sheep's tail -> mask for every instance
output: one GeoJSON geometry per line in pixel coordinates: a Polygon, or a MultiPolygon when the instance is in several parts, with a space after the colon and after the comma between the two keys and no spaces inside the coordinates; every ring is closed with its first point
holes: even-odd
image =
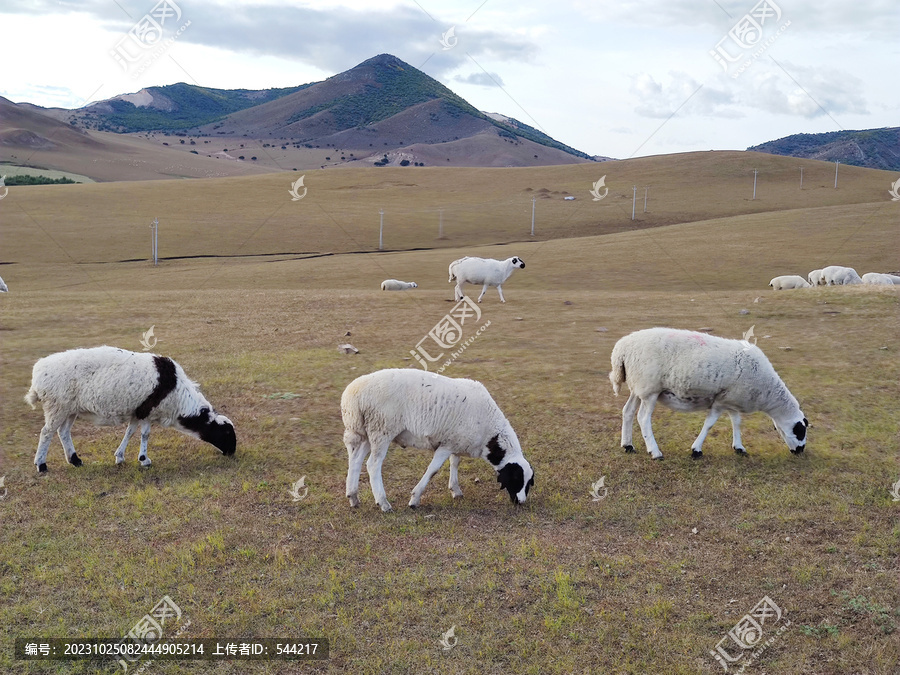
{"type": "Polygon", "coordinates": [[[618,397],[621,385],[626,382],[626,374],[623,354],[614,350],[612,357],[612,369],[609,374],[609,378],[613,388],[614,394],[618,397]]]}
{"type": "Polygon", "coordinates": [[[36,408],[36,403],[40,400],[38,394],[33,387],[29,391],[24,398],[25,402],[29,404],[33,410],[36,408]]]}
{"type": "Polygon", "coordinates": [[[458,262],[459,261],[455,261],[449,265],[449,275],[448,284],[456,280],[455,268],[458,262]]]}

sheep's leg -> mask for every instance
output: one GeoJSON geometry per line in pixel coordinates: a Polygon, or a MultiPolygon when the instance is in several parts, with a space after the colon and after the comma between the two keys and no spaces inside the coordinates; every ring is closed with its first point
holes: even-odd
{"type": "Polygon", "coordinates": [[[71,436],[71,429],[77,417],[77,413],[68,417],[59,428],[57,432],[65,453],[67,461],[74,466],[78,467],[83,465],[82,460],[77,456],[71,436]]]}
{"type": "Polygon", "coordinates": [[[733,448],[735,452],[740,455],[747,455],[742,443],[740,429],[741,421],[741,417],[739,413],[735,412],[728,412],[732,423],[733,439],[733,448]]]}
{"type": "Polygon", "coordinates": [[[126,457],[124,457],[126,448],[138,424],[138,420],[133,420],[127,427],[123,438],[115,453],[115,460],[117,465],[123,463],[126,457]]]}
{"type": "Polygon", "coordinates": [[[449,486],[454,498],[461,498],[463,495],[459,484],[458,473],[458,468],[461,458],[461,456],[457,454],[453,454],[450,458],[450,475],[449,486]]]}
{"type": "Polygon", "coordinates": [[[699,435],[691,446],[692,458],[695,459],[702,457],[702,446],[709,431],[716,422],[723,412],[714,406],[710,410],[699,435]]]}
{"type": "Polygon", "coordinates": [[[663,457],[652,432],[651,418],[659,394],[653,394],[642,400],[637,415],[638,422],[646,445],[647,451],[653,459],[662,459],[663,457]]]}
{"type": "Polygon", "coordinates": [[[482,299],[485,294],[488,287],[488,285],[486,282],[483,286],[481,293],[478,298],[476,302],[480,303],[482,299]]]}
{"type": "Polygon", "coordinates": [[[34,459],[34,463],[40,473],[47,473],[46,459],[48,449],[53,437],[56,432],[66,420],[66,417],[61,415],[52,416],[45,411],[45,424],[42,429],[40,434],[38,447],[34,459]]]}
{"type": "Polygon", "coordinates": [[[458,301],[464,299],[464,293],[462,288],[463,282],[458,279],[455,289],[455,300],[458,301]]]}
{"type": "Polygon", "coordinates": [[[621,444],[627,454],[635,452],[632,442],[632,438],[634,419],[640,399],[637,395],[632,392],[623,408],[623,420],[621,436],[621,444]]]}
{"type": "Polygon", "coordinates": [[[451,456],[451,451],[440,446],[436,451],[432,460],[422,478],[412,491],[412,496],[409,502],[409,507],[414,508],[418,506],[423,492],[434,475],[451,456]]]}
{"type": "Polygon", "coordinates": [[[498,292],[500,297],[501,303],[505,303],[505,301],[504,297],[502,293],[502,289],[500,285],[498,285],[497,288],[498,292]]]}
{"type": "Polygon", "coordinates": [[[381,472],[382,466],[388,450],[391,440],[390,438],[380,438],[378,439],[370,439],[371,450],[366,464],[373,496],[376,502],[381,508],[383,512],[389,512],[393,510],[387,499],[383,483],[381,472]]]}
{"type": "Polygon", "coordinates": [[[346,482],[346,495],[349,500],[351,507],[358,507],[360,502],[358,497],[359,483],[362,466],[364,461],[370,450],[370,446],[368,441],[365,436],[352,432],[347,432],[345,435],[345,442],[348,452],[348,472],[346,482]]]}
{"type": "Polygon", "coordinates": [[[141,441],[139,459],[141,465],[145,467],[150,466],[152,462],[147,455],[149,437],[151,424],[149,420],[145,419],[141,421],[141,441]]]}

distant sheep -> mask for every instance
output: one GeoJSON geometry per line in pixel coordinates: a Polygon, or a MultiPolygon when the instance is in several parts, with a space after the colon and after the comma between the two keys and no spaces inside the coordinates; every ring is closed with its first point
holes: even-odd
{"type": "Polygon", "coordinates": [[[771,280],[769,285],[775,290],[785,290],[812,287],[809,282],[798,275],[786,275],[776,277],[771,280]]]}
{"type": "Polygon", "coordinates": [[[8,288],[6,284],[3,280],[4,279],[0,278],[0,292],[8,292],[8,288]]]}
{"type": "Polygon", "coordinates": [[[823,269],[823,279],[819,285],[850,285],[861,284],[862,280],[858,274],[853,268],[834,265],[835,266],[829,266],[823,269]]]}
{"type": "Polygon", "coordinates": [[[894,285],[900,285],[900,276],[892,274],[884,273],[883,276],[889,278],[894,285]]]}
{"type": "Polygon", "coordinates": [[[100,426],[129,423],[125,435],[115,454],[117,464],[123,463],[126,445],[139,424],[141,428],[140,462],[144,467],[151,464],[147,451],[151,423],[156,422],[163,426],[174,426],[177,430],[213,445],[226,455],[234,455],[237,439],[231,421],[222,415],[216,414],[195,383],[188,378],[179,364],[168,358],[148,353],[139,353],[105,346],[89,349],[76,349],[58,353],[39,359],[34,365],[31,387],[24,400],[34,408],[37,401],[42,401],[45,420],[34,461],[40,473],[47,472],[46,456],[53,434],[57,432],[68,462],[79,467],[83,461],[76,455],[70,431],[79,414],[100,426]]]}
{"type": "Polygon", "coordinates": [[[810,272],[807,278],[809,285],[814,286],[823,285],[823,269],[818,269],[810,272]]]}
{"type": "Polygon", "coordinates": [[[381,291],[399,291],[417,288],[417,283],[400,281],[395,279],[387,279],[381,283],[381,291]]]}
{"type": "Polygon", "coordinates": [[[632,431],[635,412],[649,454],[656,460],[663,457],[652,432],[651,417],[657,401],[678,412],[709,410],[701,431],[691,448],[693,458],[701,458],[703,443],[709,430],[724,412],[730,416],[733,429],[733,448],[737,454],[746,455],[740,436],[740,414],[761,411],[769,415],[793,454],[804,452],[808,423],[797,402],[760,349],[746,341],[727,339],[696,332],[666,328],[653,328],[638,331],[621,338],[614,347],[611,356],[612,370],[609,377],[617,396],[622,383],[626,381],[631,393],[623,409],[621,443],[626,452],[633,452],[632,431]]]}
{"type": "Polygon", "coordinates": [[[451,263],[449,267],[449,282],[456,280],[455,299],[460,300],[464,297],[463,284],[467,283],[484,285],[477,301],[480,303],[489,285],[497,288],[501,302],[505,303],[501,286],[510,276],[515,268],[525,268],[525,262],[517,257],[508,258],[504,261],[474,257],[464,257],[451,263]]]}
{"type": "Polygon", "coordinates": [[[886,285],[891,286],[895,283],[890,275],[870,272],[863,275],[861,278],[863,284],[872,285],[886,285]]]}
{"type": "Polygon", "coordinates": [[[380,470],[392,441],[404,448],[411,446],[435,451],[429,467],[412,492],[409,507],[417,507],[429,481],[445,462],[450,459],[450,489],[455,499],[462,496],[458,478],[458,466],[462,456],[480,457],[492,464],[502,488],[507,490],[514,505],[524,503],[534,480],[534,472],[523,454],[515,432],[483,385],[473,380],[451,378],[414,369],[385,369],[357,378],[346,387],[341,399],[341,412],[345,430],[343,439],[348,451],[348,472],[346,482],[346,494],[353,508],[359,505],[358,491],[362,464],[368,453],[367,469],[374,499],[385,513],[393,510],[386,496],[380,470]]]}

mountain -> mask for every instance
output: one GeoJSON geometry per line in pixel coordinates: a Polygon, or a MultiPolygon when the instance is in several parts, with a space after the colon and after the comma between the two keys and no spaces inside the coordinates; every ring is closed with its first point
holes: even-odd
{"type": "Polygon", "coordinates": [[[835,161],[856,166],[888,170],[900,170],[900,127],[878,129],[832,132],[813,134],[796,134],[748,148],[748,150],[795,157],[829,161],[835,161]]]}
{"type": "MultiPolygon", "coordinates": [[[[83,128],[124,133],[149,131],[226,138],[275,139],[294,146],[348,148],[364,151],[354,156],[395,151],[408,146],[448,143],[485,134],[495,137],[485,142],[493,146],[500,141],[520,147],[518,165],[526,158],[556,164],[577,160],[591,161],[587,154],[561,143],[535,128],[500,114],[484,114],[438,81],[392,55],[382,54],[325,80],[291,88],[254,91],[210,89],[182,83],[161,87],[150,87],[133,94],[122,95],[71,112],[64,120],[83,128]],[[536,153],[531,143],[563,153],[536,153]]],[[[59,117],[59,111],[45,111],[59,117]]]]}

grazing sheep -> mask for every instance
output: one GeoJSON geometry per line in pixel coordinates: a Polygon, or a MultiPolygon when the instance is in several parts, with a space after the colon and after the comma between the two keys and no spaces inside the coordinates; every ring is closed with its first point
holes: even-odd
{"type": "Polygon", "coordinates": [[[900,285],[900,275],[891,274],[885,273],[884,276],[886,276],[891,279],[892,283],[895,285],[900,285]]]}
{"type": "Polygon", "coordinates": [[[417,284],[414,282],[406,282],[393,279],[387,279],[381,283],[381,291],[399,291],[417,288],[417,284]]]}
{"type": "Polygon", "coordinates": [[[861,278],[863,284],[872,285],[887,285],[891,286],[895,283],[890,275],[871,272],[863,275],[861,278]]]}
{"type": "Polygon", "coordinates": [[[802,288],[808,288],[812,286],[809,282],[798,275],[785,275],[776,277],[771,280],[769,285],[775,290],[784,290],[802,288]]]}
{"type": "Polygon", "coordinates": [[[58,432],[68,462],[79,467],[83,462],[75,453],[70,430],[80,414],[99,426],[116,425],[129,422],[125,435],[115,454],[117,464],[123,463],[126,445],[139,424],[141,428],[140,462],[144,467],[151,464],[147,450],[151,422],[174,427],[181,432],[214,445],[225,455],[234,455],[237,439],[231,421],[222,415],[216,414],[195,383],[188,378],[179,364],[168,358],[148,353],[140,353],[105,346],[89,349],[76,349],[58,353],[40,359],[34,364],[31,388],[24,399],[33,409],[37,401],[42,401],[45,419],[34,461],[40,473],[46,472],[46,454],[54,432],[58,432]]]}
{"type": "Polygon", "coordinates": [[[431,462],[422,478],[412,492],[409,507],[416,507],[429,481],[449,457],[450,461],[450,489],[456,499],[462,495],[458,479],[458,466],[462,456],[481,457],[491,463],[497,473],[497,479],[515,504],[523,504],[534,481],[534,472],[523,454],[515,432],[483,385],[477,381],[451,378],[414,369],[385,369],[357,378],[346,387],[341,399],[341,410],[345,431],[343,439],[348,451],[348,472],[346,482],[346,494],[352,507],[357,507],[360,474],[363,462],[368,453],[367,469],[374,499],[385,513],[392,510],[386,496],[381,474],[382,465],[392,440],[403,448],[411,446],[435,451],[431,462]]]}
{"type": "Polygon", "coordinates": [[[813,286],[823,285],[823,269],[818,269],[810,272],[807,278],[810,285],[813,286]]]}
{"type": "Polygon", "coordinates": [[[857,272],[852,268],[834,265],[835,266],[829,266],[823,269],[823,279],[819,285],[848,285],[861,284],[862,281],[857,272]]]}
{"type": "Polygon", "coordinates": [[[505,303],[501,286],[509,277],[515,268],[520,268],[524,269],[525,265],[521,258],[515,257],[509,258],[503,261],[474,257],[464,257],[451,263],[449,267],[449,282],[456,280],[455,299],[460,300],[465,296],[462,287],[464,283],[479,284],[484,284],[477,301],[480,303],[488,287],[497,287],[501,302],[505,303]]]}
{"type": "Polygon", "coordinates": [[[702,428],[691,449],[693,458],[702,457],[702,445],[710,428],[723,413],[729,413],[733,429],[733,447],[736,453],[746,455],[740,437],[740,414],[761,411],[769,415],[793,454],[804,452],[808,423],[797,402],[760,349],[746,341],[727,339],[696,332],[666,328],[651,328],[632,333],[618,340],[611,354],[612,370],[609,376],[616,396],[622,383],[627,382],[631,393],[623,409],[622,445],[627,452],[634,452],[632,441],[633,420],[639,403],[638,422],[649,453],[655,459],[663,459],[652,432],[651,416],[657,402],[679,412],[710,410],[702,428]]]}

